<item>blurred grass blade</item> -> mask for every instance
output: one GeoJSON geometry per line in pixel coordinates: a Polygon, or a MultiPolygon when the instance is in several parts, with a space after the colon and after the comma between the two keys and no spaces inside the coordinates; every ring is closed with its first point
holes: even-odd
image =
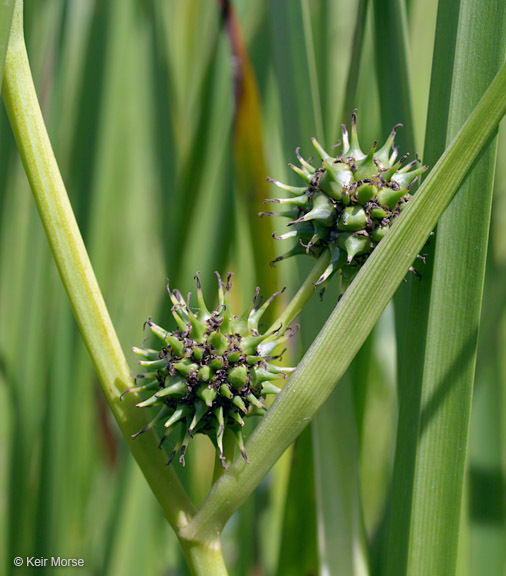
{"type": "MultiPolygon", "coordinates": [[[[416,454],[419,435],[419,420],[427,325],[429,312],[435,239],[431,238],[423,250],[427,255],[424,266],[420,263],[414,265],[422,276],[421,281],[412,283],[409,307],[409,316],[406,351],[406,363],[409,367],[405,374],[402,386],[398,386],[399,404],[399,416],[390,507],[390,521],[385,573],[393,576],[404,574],[408,556],[409,530],[412,519],[416,454]]],[[[447,136],[448,114],[452,83],[455,47],[460,2],[453,0],[440,0],[434,50],[428,116],[425,142],[424,161],[432,167],[445,148],[447,136]]]]}
{"type": "MultiPolygon", "coordinates": [[[[411,74],[407,41],[408,30],[405,4],[404,0],[374,0],[374,41],[381,116],[382,137],[386,137],[394,125],[403,122],[403,128],[397,131],[396,142],[401,155],[408,153],[414,156],[415,150],[414,128],[409,79],[411,74]]],[[[406,360],[406,338],[409,297],[412,279],[408,277],[406,286],[401,286],[394,299],[397,348],[397,366],[398,388],[403,387],[409,369],[406,360]]]]}
{"type": "Polygon", "coordinates": [[[315,134],[318,139],[325,141],[325,133],[323,124],[319,86],[313,38],[311,17],[308,0],[300,0],[302,12],[302,21],[304,33],[306,59],[308,64],[309,78],[309,83],[311,91],[311,96],[312,108],[314,116],[315,134]]]}
{"type": "Polygon", "coordinates": [[[470,568],[471,575],[480,574],[482,565],[489,576],[503,576],[506,566],[506,550],[504,546],[506,528],[504,520],[506,516],[504,479],[506,467],[504,459],[506,414],[503,400],[505,388],[504,367],[504,350],[506,318],[506,261],[504,249],[506,245],[506,230],[504,226],[504,202],[506,198],[505,174],[506,164],[506,134],[502,128],[499,133],[498,155],[493,202],[495,208],[492,213],[492,217],[480,329],[476,376],[471,419],[467,484],[469,527],[469,547],[463,550],[459,542],[459,555],[470,568]]]}
{"type": "Polygon", "coordinates": [[[91,211],[92,207],[89,201],[89,193],[94,179],[97,160],[95,151],[98,145],[100,120],[101,120],[106,67],[110,42],[108,41],[107,32],[111,25],[111,8],[109,4],[100,0],[94,6],[86,41],[86,55],[81,76],[78,84],[79,90],[76,96],[78,103],[78,108],[74,122],[68,122],[74,126],[69,154],[69,187],[74,208],[85,241],[87,241],[89,232],[91,211]],[[96,128],[90,131],[90,126],[96,128]]]}
{"type": "Polygon", "coordinates": [[[302,5],[300,1],[286,0],[268,0],[269,5],[272,45],[276,76],[282,105],[281,112],[283,121],[284,145],[284,150],[293,151],[300,145],[303,150],[310,151],[309,139],[313,136],[321,137],[316,132],[317,125],[315,121],[316,116],[315,107],[320,105],[313,100],[310,82],[311,72],[305,43],[301,42],[300,38],[306,38],[302,5]]]}
{"type": "Polygon", "coordinates": [[[4,0],[0,7],[0,93],[1,93],[4,65],[6,56],[11,25],[14,8],[15,0],[4,0]]]}
{"type": "MultiPolygon", "coordinates": [[[[199,189],[191,219],[187,224],[184,236],[177,240],[183,254],[181,261],[182,267],[174,272],[180,280],[178,285],[193,290],[194,286],[193,277],[197,269],[201,272],[204,292],[208,290],[214,300],[216,292],[216,284],[215,269],[226,273],[230,268],[230,255],[234,228],[231,222],[234,213],[233,182],[231,163],[233,156],[232,143],[233,99],[231,87],[231,78],[230,53],[227,37],[220,35],[217,48],[216,61],[213,65],[213,75],[210,89],[213,93],[212,97],[203,93],[202,97],[212,100],[209,117],[207,141],[200,146],[197,139],[194,143],[194,152],[196,159],[201,149],[206,152],[200,160],[203,164],[201,168],[198,183],[199,189]]],[[[184,196],[187,190],[183,187],[173,192],[184,196]]],[[[167,260],[172,255],[167,252],[167,260]]]]}
{"type": "MultiPolygon", "coordinates": [[[[363,544],[360,540],[362,527],[357,474],[358,458],[358,444],[356,440],[356,423],[353,418],[343,419],[338,431],[334,429],[336,404],[345,413],[353,413],[353,402],[348,390],[340,389],[335,391],[332,402],[326,404],[315,418],[314,427],[314,473],[321,481],[315,484],[318,522],[319,561],[321,573],[342,574],[364,573],[356,566],[363,564],[363,544]],[[337,464],[342,460],[350,466],[342,468],[337,464]],[[358,568],[357,572],[349,572],[349,568],[358,568]],[[325,435],[327,431],[339,432],[334,434],[325,435]],[[342,439],[354,438],[350,443],[342,439]],[[338,552],[335,543],[339,541],[338,552]]],[[[307,116],[308,122],[312,117],[314,134],[323,139],[326,132],[331,134],[334,129],[325,130],[323,123],[312,30],[311,16],[308,1],[291,3],[287,9],[292,11],[294,15],[288,34],[293,38],[303,33],[305,49],[304,60],[298,60],[295,67],[296,81],[306,77],[312,106],[298,113],[307,116]]],[[[302,463],[297,458],[290,482],[284,540],[287,544],[281,548],[281,557],[278,574],[297,574],[297,565],[307,563],[312,556],[308,549],[302,558],[298,541],[301,532],[289,517],[291,507],[290,496],[298,492],[306,494],[305,500],[311,497],[309,489],[313,484],[308,475],[313,473],[309,466],[301,470],[302,463]]],[[[325,305],[313,300],[303,314],[303,340],[309,344],[323,323],[322,316],[326,317],[330,312],[332,302],[328,297],[325,305]]],[[[312,526],[311,509],[304,509],[305,519],[301,524],[312,526]]],[[[306,144],[307,134],[301,134],[300,144],[306,144]]],[[[296,455],[300,450],[300,438],[296,444],[296,455]]],[[[280,86],[282,98],[287,86],[280,86]]],[[[311,550],[314,541],[310,538],[308,545],[311,550]]],[[[295,121],[291,117],[290,124],[295,121]]],[[[364,23],[359,21],[358,26],[364,23]]]]}
{"type": "MultiPolygon", "coordinates": [[[[360,497],[360,487],[358,479],[359,443],[352,388],[356,384],[353,371],[344,375],[340,386],[336,388],[317,414],[313,422],[313,432],[315,479],[320,573],[345,576],[369,574],[368,563],[360,497]]],[[[350,113],[356,106],[358,72],[363,45],[367,5],[364,1],[358,4],[351,57],[346,71],[346,59],[342,59],[341,66],[347,73],[346,90],[343,107],[350,105],[350,113]]],[[[303,314],[304,343],[309,346],[330,313],[333,302],[328,294],[326,304],[313,300],[303,314]]],[[[317,82],[312,51],[308,51],[308,58],[312,93],[317,95],[317,82]]],[[[303,2],[304,28],[308,29],[309,14],[307,2],[303,2]]],[[[334,17],[344,18],[341,13],[350,8],[341,3],[339,17],[327,8],[334,17]]],[[[327,126],[319,131],[333,136],[334,126],[327,126]]],[[[345,122],[349,119],[338,110],[337,121],[345,122]]],[[[306,45],[312,40],[306,35],[306,45]]],[[[330,106],[337,107],[337,103],[329,102],[330,106]]],[[[318,109],[316,116],[322,116],[318,109]]]]}
{"type": "Polygon", "coordinates": [[[503,66],[464,125],[387,235],[374,251],[342,298],[322,330],[290,379],[248,441],[247,447],[250,465],[237,460],[213,487],[207,499],[190,524],[183,529],[185,536],[191,538],[213,534],[216,529],[220,529],[233,512],[262,479],[280,455],[305,427],[327,398],[357,352],[405,275],[407,270],[477,157],[496,129],[506,110],[506,102],[503,97],[506,86],[506,65],[503,66]],[[343,352],[339,356],[335,353],[337,349],[343,352]],[[239,473],[241,482],[236,481],[239,473]]]}
{"type": "Polygon", "coordinates": [[[404,123],[404,128],[397,133],[396,144],[401,151],[414,153],[414,144],[411,100],[409,79],[411,74],[407,44],[407,35],[408,31],[405,5],[404,0],[373,0],[374,9],[376,70],[378,79],[382,125],[382,137],[386,138],[391,130],[392,126],[400,122],[404,123]]]}
{"type": "Polygon", "coordinates": [[[117,494],[113,495],[117,502],[117,506],[114,511],[117,517],[112,518],[113,528],[109,535],[112,540],[106,550],[107,557],[101,573],[113,576],[136,576],[140,574],[153,574],[176,573],[174,546],[177,540],[174,534],[168,532],[163,518],[158,512],[157,504],[150,489],[131,455],[126,453],[126,463],[122,470],[121,484],[117,494]]]}
{"type": "MultiPolygon", "coordinates": [[[[317,132],[317,127],[322,130],[322,117],[319,100],[314,99],[318,92],[317,82],[313,46],[308,50],[308,43],[312,37],[310,15],[307,3],[293,0],[268,0],[274,68],[280,102],[282,142],[285,163],[293,159],[295,150],[298,146],[310,153],[310,136],[322,137],[317,132]]],[[[297,441],[294,447],[283,522],[277,574],[297,574],[300,570],[300,565],[316,571],[317,565],[317,540],[316,527],[313,447],[311,439],[311,431],[307,430],[297,441]],[[304,506],[300,506],[298,494],[304,494],[304,506]],[[307,541],[304,543],[304,527],[307,527],[307,541]]],[[[310,333],[317,333],[322,320],[314,315],[313,305],[309,305],[303,312],[302,323],[304,327],[302,337],[310,340],[310,333]]],[[[302,277],[309,271],[311,263],[301,263],[302,277]]]]}
{"type": "Polygon", "coordinates": [[[291,455],[291,470],[286,503],[285,507],[284,530],[282,534],[278,565],[276,572],[277,576],[296,576],[300,574],[317,574],[319,561],[317,550],[317,532],[315,508],[315,494],[312,437],[311,428],[307,427],[298,438],[291,455]]]}
{"type": "Polygon", "coordinates": [[[313,426],[314,433],[317,506],[320,532],[319,548],[320,574],[328,574],[334,576],[365,576],[369,573],[359,496],[357,424],[353,407],[352,381],[346,376],[340,381],[340,386],[333,391],[315,420],[313,426]]]}
{"type": "Polygon", "coordinates": [[[175,184],[171,187],[168,180],[161,183],[162,200],[165,206],[173,208],[166,210],[168,219],[170,223],[164,231],[164,243],[166,263],[168,273],[173,282],[179,285],[184,281],[181,273],[184,267],[183,262],[185,255],[185,249],[174,250],[174,245],[187,246],[191,241],[192,228],[189,224],[198,208],[198,203],[202,201],[202,195],[211,193],[204,178],[206,174],[203,164],[210,155],[208,151],[212,148],[214,134],[212,130],[214,117],[213,108],[217,95],[216,79],[219,75],[217,59],[218,54],[217,37],[211,49],[211,58],[208,63],[202,83],[201,96],[196,114],[197,122],[195,134],[189,145],[187,153],[183,160],[179,163],[175,184]]]}
{"type": "MultiPolygon", "coordinates": [[[[50,309],[45,304],[50,293],[48,264],[50,259],[40,223],[33,206],[22,170],[17,158],[14,163],[15,144],[6,123],[3,130],[2,165],[2,183],[5,187],[1,194],[2,264],[0,349],[5,365],[5,377],[12,409],[10,462],[3,473],[9,474],[9,497],[5,503],[6,532],[6,560],[9,573],[13,569],[12,558],[18,551],[32,554],[40,549],[41,523],[37,514],[45,496],[41,490],[40,471],[41,443],[32,440],[42,437],[44,412],[49,359],[54,340],[50,309]],[[19,363],[19,350],[29,361],[19,363]],[[41,340],[39,336],[43,331],[45,338],[41,340]]],[[[50,54],[54,24],[44,16],[50,15],[57,21],[61,13],[61,6],[39,6],[35,9],[41,18],[38,34],[44,48],[39,56],[48,64],[53,61],[50,54]]]]}
{"type": "Polygon", "coordinates": [[[483,572],[491,576],[503,576],[506,565],[506,551],[504,546],[505,532],[504,520],[505,514],[504,466],[501,461],[501,455],[504,450],[504,435],[501,428],[505,416],[501,385],[502,382],[500,360],[503,350],[501,332],[503,328],[506,308],[506,299],[504,295],[505,267],[499,267],[493,255],[489,254],[483,304],[482,322],[480,327],[478,361],[472,410],[469,445],[469,456],[467,486],[469,521],[469,545],[465,549],[459,541],[459,554],[464,564],[470,567],[469,573],[473,575],[483,572]],[[494,322],[483,322],[485,318],[494,319],[494,322]],[[500,294],[500,298],[494,297],[500,294]]]}
{"type": "Polygon", "coordinates": [[[216,81],[219,74],[219,27],[215,3],[201,0],[190,0],[186,2],[155,0],[151,16],[156,37],[155,54],[160,63],[154,75],[157,102],[156,125],[157,130],[160,201],[165,208],[165,224],[163,228],[164,252],[167,272],[172,282],[177,283],[183,290],[182,277],[187,246],[192,240],[193,229],[191,223],[203,197],[211,192],[206,184],[204,166],[211,156],[210,151],[215,142],[212,127],[215,120],[215,100],[220,96],[216,81]],[[174,21],[180,22],[178,26],[174,27],[174,21]]]}
{"type": "MultiPolygon", "coordinates": [[[[321,109],[323,121],[323,131],[330,145],[336,143],[341,135],[340,123],[344,120],[349,121],[352,111],[357,105],[356,93],[352,89],[348,94],[345,88],[350,80],[350,73],[355,63],[360,62],[360,57],[357,53],[357,47],[362,52],[363,40],[360,36],[364,33],[365,19],[367,10],[363,10],[367,2],[361,1],[351,6],[346,0],[319,0],[319,2],[309,2],[312,26],[312,33],[315,49],[315,58],[321,102],[321,109]],[[343,117],[343,110],[346,98],[352,93],[350,109],[343,117]]],[[[353,68],[353,72],[357,81],[359,76],[359,66],[353,68]]],[[[369,89],[369,99],[372,95],[369,89]]]]}
{"type": "Polygon", "coordinates": [[[353,38],[352,48],[345,93],[345,96],[341,118],[343,122],[350,118],[353,111],[357,103],[357,91],[361,66],[360,66],[364,42],[364,36],[366,29],[366,23],[367,11],[369,0],[359,0],[357,11],[355,27],[353,38]]]}
{"type": "MultiPolygon", "coordinates": [[[[234,8],[229,0],[221,0],[223,23],[230,41],[232,56],[235,62],[234,81],[235,114],[234,119],[234,168],[235,182],[241,203],[247,215],[253,253],[257,285],[261,287],[265,294],[273,294],[279,287],[277,270],[268,265],[276,256],[272,240],[272,227],[270,218],[260,218],[257,213],[262,210],[263,201],[270,195],[266,179],[267,171],[264,159],[262,128],[262,120],[260,100],[257,84],[240,23],[234,8]]],[[[269,313],[273,318],[274,309],[269,313]]],[[[275,304],[279,309],[280,303],[275,304]]]]}
{"type": "MultiPolygon", "coordinates": [[[[413,574],[446,574],[450,576],[456,573],[463,486],[481,304],[487,248],[496,145],[494,139],[483,153],[438,225],[438,240],[436,249],[423,378],[419,447],[416,462],[414,503],[408,563],[408,571],[413,574]]],[[[448,137],[454,136],[504,60],[504,3],[499,3],[484,13],[482,3],[476,0],[462,0],[455,57],[455,74],[452,91],[448,128],[448,137]]]]}
{"type": "Polygon", "coordinates": [[[154,138],[158,181],[160,196],[169,199],[171,191],[175,190],[176,170],[176,148],[174,140],[174,128],[172,124],[171,105],[174,88],[171,82],[172,78],[169,72],[169,60],[166,35],[168,31],[164,17],[163,5],[158,1],[146,3],[148,10],[148,17],[151,28],[151,55],[150,59],[152,63],[152,91],[154,114],[157,119],[154,138]]]}

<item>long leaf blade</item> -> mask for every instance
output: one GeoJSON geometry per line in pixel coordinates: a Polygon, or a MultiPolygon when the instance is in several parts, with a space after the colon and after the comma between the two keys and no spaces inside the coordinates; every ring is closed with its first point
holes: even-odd
{"type": "MultiPolygon", "coordinates": [[[[412,514],[416,454],[419,432],[419,419],[428,312],[430,303],[434,245],[433,238],[424,249],[427,254],[424,266],[417,266],[422,277],[420,282],[412,283],[409,306],[408,327],[406,342],[406,363],[410,367],[405,375],[404,384],[399,387],[399,415],[390,507],[390,519],[386,559],[386,574],[405,574],[408,554],[409,530],[412,514]]],[[[432,165],[443,152],[446,141],[449,106],[453,73],[455,46],[460,2],[440,0],[434,52],[424,157],[425,162],[432,165]]]]}
{"type": "MultiPolygon", "coordinates": [[[[409,574],[456,574],[464,476],[480,314],[486,257],[495,162],[495,138],[483,152],[472,171],[439,223],[423,376],[419,447],[417,452],[414,503],[408,562],[409,574]]],[[[461,4],[448,132],[450,137],[458,131],[466,116],[480,97],[504,58],[504,2],[489,6],[492,12],[484,11],[481,1],[463,0],[461,4]]]]}

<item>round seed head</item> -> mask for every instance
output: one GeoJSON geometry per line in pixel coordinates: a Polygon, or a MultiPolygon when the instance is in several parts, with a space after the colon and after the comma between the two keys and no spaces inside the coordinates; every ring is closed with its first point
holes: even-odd
{"type": "MultiPolygon", "coordinates": [[[[124,392],[142,395],[136,406],[147,409],[156,406],[156,416],[135,437],[159,424],[165,430],[160,445],[170,435],[175,434],[176,440],[169,464],[179,452],[179,462],[184,465],[186,451],[192,437],[198,433],[209,436],[214,444],[224,465],[223,448],[223,433],[228,426],[233,431],[241,452],[246,460],[243,437],[239,430],[244,425],[243,416],[257,415],[265,413],[264,399],[267,394],[277,394],[281,389],[271,381],[283,381],[290,369],[283,369],[273,364],[272,350],[293,334],[293,330],[280,330],[262,335],[258,329],[260,319],[272,301],[280,292],[273,295],[263,303],[258,289],[251,304],[240,317],[231,312],[231,274],[224,283],[218,274],[218,306],[212,313],[204,301],[199,274],[196,274],[198,307],[192,308],[190,294],[185,300],[179,291],[167,288],[178,330],[170,332],[148,320],[146,324],[161,344],[160,349],[148,348],[133,348],[134,352],[141,357],[139,364],[145,371],[136,377],[142,384],[124,392]]],[[[325,195],[325,202],[331,202],[325,195]]]]}
{"type": "Polygon", "coordinates": [[[306,185],[302,187],[289,187],[276,181],[269,180],[290,193],[290,197],[268,200],[276,204],[291,204],[290,214],[297,216],[288,222],[289,232],[273,235],[277,240],[293,239],[297,242],[294,247],[271,264],[298,254],[308,254],[316,258],[328,249],[331,254],[331,263],[316,285],[325,284],[332,275],[340,271],[344,289],[366,260],[374,248],[386,234],[409,200],[411,187],[429,167],[425,166],[418,167],[418,158],[406,164],[407,154],[397,161],[398,151],[394,144],[397,129],[401,124],[396,125],[383,145],[374,142],[366,154],[360,148],[357,129],[357,116],[355,110],[352,115],[351,132],[343,124],[342,129],[342,147],[335,157],[314,138],[312,142],[322,162],[316,167],[302,158],[297,149],[300,167],[291,165],[292,169],[304,179],[306,185]]]}

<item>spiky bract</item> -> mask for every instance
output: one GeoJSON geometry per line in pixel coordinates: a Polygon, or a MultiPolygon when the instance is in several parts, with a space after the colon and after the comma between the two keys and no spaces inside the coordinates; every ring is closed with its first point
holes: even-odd
{"type": "Polygon", "coordinates": [[[167,331],[148,319],[146,324],[162,344],[162,349],[132,348],[142,359],[139,363],[146,371],[136,377],[139,385],[126,392],[150,392],[150,397],[136,405],[140,407],[159,406],[159,411],[147,426],[138,432],[135,437],[163,421],[165,429],[160,445],[173,432],[177,439],[169,461],[179,452],[180,462],[184,465],[186,449],[192,437],[198,433],[208,435],[215,444],[224,467],[223,434],[227,427],[233,432],[243,457],[247,461],[241,429],[244,424],[243,416],[261,415],[266,411],[263,400],[267,394],[277,394],[281,389],[273,382],[285,377],[293,368],[281,368],[271,362],[276,358],[270,355],[279,345],[294,333],[293,329],[282,330],[282,326],[269,333],[259,334],[259,321],[277,293],[263,303],[258,289],[251,305],[240,317],[233,314],[230,307],[231,273],[225,284],[218,274],[219,292],[219,305],[213,312],[209,311],[203,297],[200,280],[197,273],[197,308],[190,308],[190,293],[185,301],[180,291],[167,288],[172,305],[171,311],[179,328],[174,332],[167,331]]]}
{"type": "Polygon", "coordinates": [[[396,162],[398,151],[394,144],[397,125],[379,150],[376,141],[367,155],[359,147],[355,111],[352,116],[351,140],[346,127],[342,125],[342,152],[336,157],[329,155],[314,137],[312,142],[323,162],[316,168],[297,153],[301,167],[289,165],[305,182],[304,186],[294,187],[269,179],[273,183],[290,194],[290,198],[272,199],[265,201],[286,205],[288,210],[276,213],[261,213],[261,215],[281,215],[290,218],[289,231],[279,236],[273,235],[276,239],[294,238],[298,241],[293,249],[277,259],[271,264],[296,254],[305,253],[318,257],[324,250],[330,250],[330,264],[314,286],[324,284],[334,272],[341,270],[344,288],[349,284],[374,248],[387,233],[394,219],[399,215],[409,198],[409,191],[419,175],[427,170],[428,166],[416,167],[419,158],[403,166],[408,154],[396,162]]]}

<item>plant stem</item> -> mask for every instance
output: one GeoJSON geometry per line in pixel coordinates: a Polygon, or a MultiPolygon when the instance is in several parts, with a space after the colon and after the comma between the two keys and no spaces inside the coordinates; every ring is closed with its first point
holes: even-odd
{"type": "Polygon", "coordinates": [[[11,27],[14,5],[15,0],[5,0],[0,7],[0,92],[1,92],[3,73],[4,65],[8,44],[9,35],[11,27]]]}
{"type": "Polygon", "coordinates": [[[301,312],[308,301],[315,292],[314,284],[325,270],[329,264],[330,258],[329,250],[325,250],[320,256],[309,274],[299,289],[283,312],[270,327],[267,332],[278,329],[281,323],[285,327],[289,326],[301,312]]]}
{"type": "Polygon", "coordinates": [[[219,538],[215,539],[207,542],[195,542],[181,541],[184,554],[189,568],[194,576],[229,576],[224,562],[219,538]]]}
{"type": "Polygon", "coordinates": [[[166,467],[163,452],[157,449],[157,434],[151,429],[133,442],[131,436],[150,421],[135,408],[137,400],[133,394],[120,403],[119,394],[133,385],[129,370],[92,268],[52,150],[33,83],[24,41],[23,28],[23,1],[17,0],[4,71],[3,98],[19,151],[52,252],[78,324],[106,397],[122,432],[171,525],[177,530],[186,524],[194,513],[193,506],[172,468],[166,467]]]}
{"type": "Polygon", "coordinates": [[[489,141],[506,111],[506,65],[504,65],[458,134],[396,222],[389,233],[374,251],[338,304],[322,330],[290,379],[250,438],[246,448],[251,464],[246,464],[237,459],[212,489],[208,497],[192,521],[182,532],[187,539],[213,537],[259,483],[279,457],[301,432],[328,397],[362,344],[402,280],[411,264],[481,150],[489,141]]]}

